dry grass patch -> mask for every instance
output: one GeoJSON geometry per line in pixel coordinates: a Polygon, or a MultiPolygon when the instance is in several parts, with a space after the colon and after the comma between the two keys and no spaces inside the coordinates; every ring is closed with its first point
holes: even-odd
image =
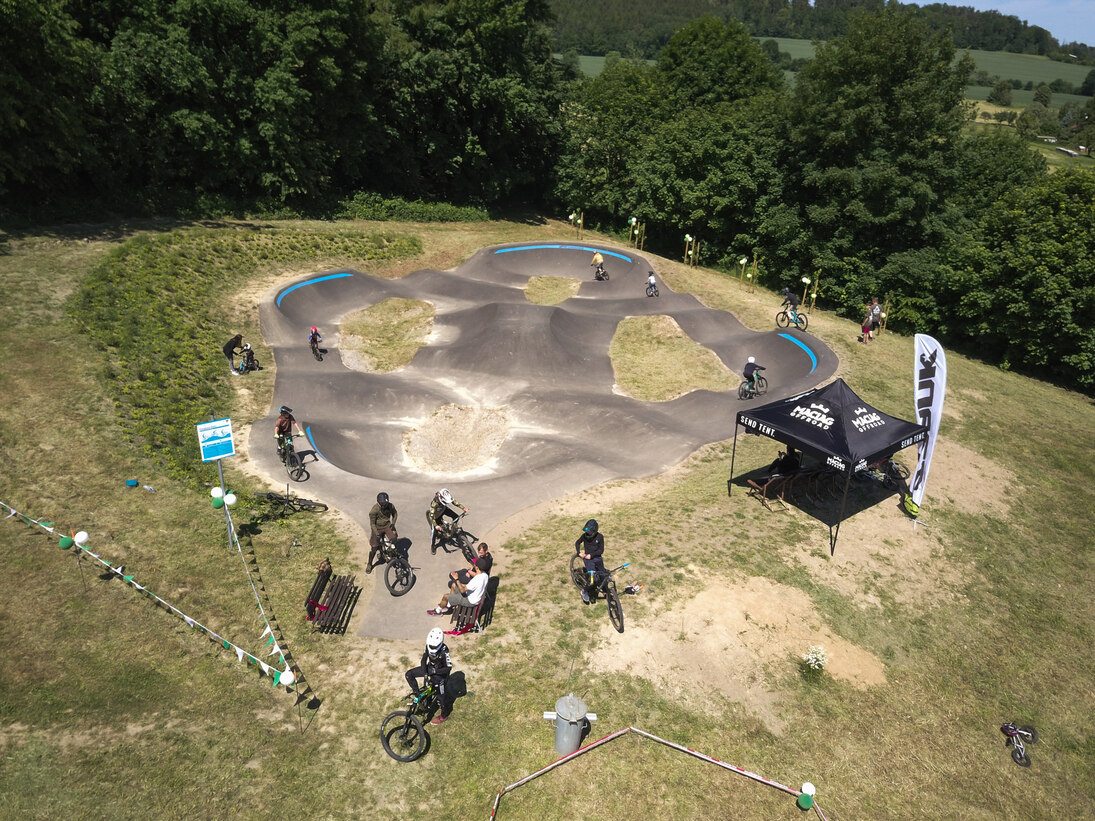
{"type": "Polygon", "coordinates": [[[619,390],[628,395],[644,401],[666,401],[696,390],[727,391],[737,387],[738,381],[713,352],[695,342],[682,331],[676,321],[667,316],[630,317],[619,324],[610,346],[610,353],[619,390]]]}
{"type": "Polygon", "coordinates": [[[391,372],[407,365],[425,342],[432,326],[434,308],[429,302],[399,298],[390,298],[345,317],[340,324],[339,348],[344,361],[349,367],[370,372],[391,372]]]}
{"type": "Polygon", "coordinates": [[[574,296],[578,291],[581,285],[580,281],[572,278],[548,276],[532,276],[529,280],[525,289],[525,297],[529,303],[541,305],[557,305],[574,296]]]}

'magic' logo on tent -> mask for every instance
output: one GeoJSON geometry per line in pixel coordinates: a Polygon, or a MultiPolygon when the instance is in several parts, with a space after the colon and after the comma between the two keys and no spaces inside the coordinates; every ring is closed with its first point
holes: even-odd
{"type": "Polygon", "coordinates": [[[886,423],[877,412],[871,411],[864,407],[855,408],[855,416],[851,421],[857,432],[863,432],[878,427],[882,426],[886,423]]]}
{"type": "Polygon", "coordinates": [[[812,403],[808,408],[801,406],[796,406],[790,414],[791,418],[801,420],[817,426],[824,430],[828,430],[833,424],[835,420],[830,414],[831,412],[829,408],[819,403],[812,403]]]}

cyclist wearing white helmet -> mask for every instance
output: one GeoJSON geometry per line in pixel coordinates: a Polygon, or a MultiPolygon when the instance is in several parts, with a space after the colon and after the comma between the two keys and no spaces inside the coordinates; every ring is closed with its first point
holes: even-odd
{"type": "Polygon", "coordinates": [[[424,652],[419,666],[406,671],[405,677],[415,695],[419,694],[418,678],[428,679],[437,688],[441,710],[439,715],[433,718],[431,724],[441,724],[449,718],[452,706],[446,692],[448,678],[453,666],[448,648],[444,641],[443,631],[439,628],[433,628],[428,633],[424,652]]]}
{"type": "Polygon", "coordinates": [[[744,379],[748,381],[753,388],[756,389],[756,375],[761,371],[767,369],[757,364],[754,356],[749,356],[743,372],[744,379]]]}
{"type": "Polygon", "coordinates": [[[455,521],[459,516],[457,509],[467,514],[468,509],[455,500],[451,492],[447,488],[443,488],[434,495],[426,515],[428,523],[431,529],[431,553],[435,554],[442,537],[442,530],[446,517],[451,521],[455,521]]]}

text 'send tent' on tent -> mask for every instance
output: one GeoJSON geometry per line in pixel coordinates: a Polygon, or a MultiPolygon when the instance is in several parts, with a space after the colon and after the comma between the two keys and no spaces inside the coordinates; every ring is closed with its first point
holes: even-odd
{"type": "Polygon", "coordinates": [[[731,468],[731,482],[733,477],[737,427],[744,427],[747,433],[765,436],[794,447],[817,458],[846,477],[840,511],[834,527],[830,524],[830,548],[833,553],[845,507],[850,480],[854,474],[897,452],[926,439],[929,430],[926,426],[894,417],[877,410],[856,395],[841,378],[827,385],[789,398],[737,413],[731,468]]]}

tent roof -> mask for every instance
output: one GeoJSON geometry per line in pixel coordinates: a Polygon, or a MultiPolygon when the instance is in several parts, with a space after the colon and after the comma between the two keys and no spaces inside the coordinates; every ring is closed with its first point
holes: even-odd
{"type": "Polygon", "coordinates": [[[841,378],[832,383],[790,398],[738,413],[736,421],[749,433],[764,435],[826,460],[828,464],[841,470],[857,472],[876,462],[925,439],[929,433],[926,426],[899,419],[880,412],[858,397],[841,378]]]}

